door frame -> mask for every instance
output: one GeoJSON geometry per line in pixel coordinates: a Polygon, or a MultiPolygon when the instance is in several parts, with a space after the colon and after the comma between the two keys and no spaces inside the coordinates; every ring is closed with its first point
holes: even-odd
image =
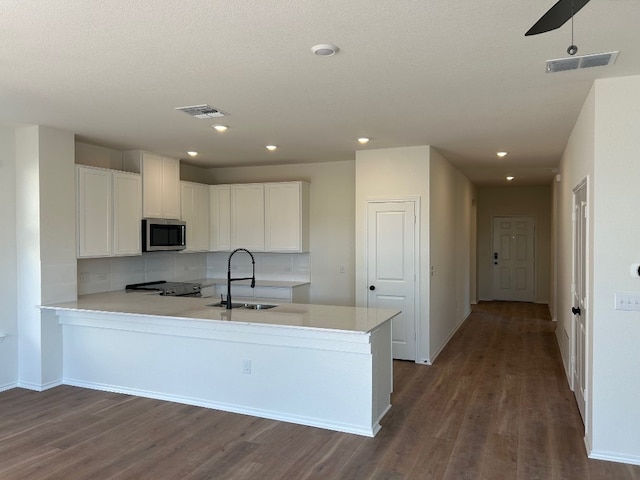
{"type": "MultiPolygon", "coordinates": [[[[537,263],[538,255],[537,248],[538,250],[537,233],[537,219],[536,215],[530,214],[524,214],[502,215],[496,214],[491,216],[491,261],[493,264],[493,255],[495,243],[495,218],[523,218],[532,219],[533,223],[533,267],[532,265],[533,273],[533,297],[532,302],[535,302],[537,298],[537,263]]],[[[496,296],[495,287],[495,270],[494,265],[491,265],[491,273],[492,271],[491,280],[492,281],[491,290],[492,297],[495,301],[496,296]]]]}
{"type": "Polygon", "coordinates": [[[420,251],[421,253],[420,242],[421,216],[421,196],[414,196],[398,197],[394,196],[392,197],[366,197],[364,207],[364,242],[362,255],[364,260],[364,281],[357,288],[364,288],[364,301],[368,306],[368,295],[366,291],[368,287],[369,270],[368,257],[369,251],[368,249],[367,234],[369,226],[369,221],[367,213],[369,205],[373,203],[413,203],[415,216],[414,231],[414,299],[415,355],[415,363],[425,363],[421,358],[419,354],[421,333],[420,325],[421,311],[420,290],[421,270],[420,251]]]}
{"type": "MultiPolygon", "coordinates": [[[[572,259],[570,305],[573,306],[576,290],[575,280],[577,267],[576,262],[576,232],[578,220],[576,216],[576,193],[583,187],[585,188],[586,208],[584,250],[584,272],[585,294],[584,304],[586,315],[583,320],[585,331],[584,366],[585,385],[583,385],[585,391],[584,400],[584,415],[585,437],[590,430],[589,414],[590,408],[591,376],[591,330],[590,326],[591,308],[589,290],[591,265],[587,258],[591,243],[589,234],[591,221],[590,196],[590,179],[588,175],[577,184],[572,190],[572,239],[571,248],[572,259]]],[[[570,315],[570,358],[569,362],[570,376],[570,387],[575,397],[576,381],[575,371],[576,353],[576,338],[578,334],[574,315],[570,315]]]]}

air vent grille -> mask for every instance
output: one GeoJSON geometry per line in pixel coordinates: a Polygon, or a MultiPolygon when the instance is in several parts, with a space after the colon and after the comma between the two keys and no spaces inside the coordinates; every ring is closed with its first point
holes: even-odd
{"type": "Polygon", "coordinates": [[[619,51],[594,54],[556,59],[548,60],[546,64],[546,73],[552,73],[586,68],[610,65],[614,63],[618,55],[619,51]]]}
{"type": "Polygon", "coordinates": [[[196,118],[202,119],[224,117],[222,116],[229,115],[220,110],[211,106],[205,104],[203,105],[198,105],[182,107],[176,107],[175,110],[178,110],[196,118]]]}

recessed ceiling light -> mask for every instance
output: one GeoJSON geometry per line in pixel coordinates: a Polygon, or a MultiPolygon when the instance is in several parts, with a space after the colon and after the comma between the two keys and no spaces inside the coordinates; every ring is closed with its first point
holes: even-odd
{"type": "Polygon", "coordinates": [[[330,44],[319,44],[312,47],[311,49],[314,54],[318,56],[331,56],[335,55],[338,51],[340,47],[330,44]]]}
{"type": "Polygon", "coordinates": [[[370,140],[369,138],[365,137],[361,137],[357,139],[360,144],[367,144],[370,140]]]}
{"type": "Polygon", "coordinates": [[[228,126],[224,125],[213,125],[213,127],[216,131],[221,132],[225,132],[228,128],[228,126]]]}
{"type": "Polygon", "coordinates": [[[498,153],[497,151],[497,156],[501,158],[506,156],[509,153],[504,151],[499,151],[498,153]]]}
{"type": "Polygon", "coordinates": [[[513,176],[507,176],[506,179],[507,181],[511,181],[515,179],[514,178],[513,176]]]}
{"type": "Polygon", "coordinates": [[[275,145],[267,145],[266,148],[267,150],[272,151],[276,150],[277,148],[277,146],[275,145]]]}
{"type": "Polygon", "coordinates": [[[194,151],[189,151],[187,152],[189,156],[194,157],[198,155],[198,152],[194,151]]]}

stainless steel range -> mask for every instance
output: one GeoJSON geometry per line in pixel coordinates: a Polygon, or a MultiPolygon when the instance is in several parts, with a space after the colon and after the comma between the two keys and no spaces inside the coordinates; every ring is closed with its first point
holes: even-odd
{"type": "Polygon", "coordinates": [[[134,284],[126,285],[126,291],[143,291],[156,292],[160,295],[165,296],[181,296],[200,297],[202,286],[200,283],[179,282],[156,281],[134,284]]]}

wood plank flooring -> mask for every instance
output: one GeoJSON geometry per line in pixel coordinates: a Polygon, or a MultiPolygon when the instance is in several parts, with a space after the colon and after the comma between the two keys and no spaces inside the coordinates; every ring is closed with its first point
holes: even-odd
{"type": "Polygon", "coordinates": [[[587,459],[583,443],[583,428],[572,393],[568,390],[547,306],[522,303],[490,302],[474,306],[473,312],[431,367],[395,361],[393,407],[383,421],[381,432],[373,439],[167,402],[63,386],[39,393],[16,388],[0,394],[0,479],[56,480],[113,479],[221,479],[228,480],[303,479],[405,480],[412,479],[518,479],[522,480],[545,479],[615,480],[640,479],[640,467],[587,459]]]}

